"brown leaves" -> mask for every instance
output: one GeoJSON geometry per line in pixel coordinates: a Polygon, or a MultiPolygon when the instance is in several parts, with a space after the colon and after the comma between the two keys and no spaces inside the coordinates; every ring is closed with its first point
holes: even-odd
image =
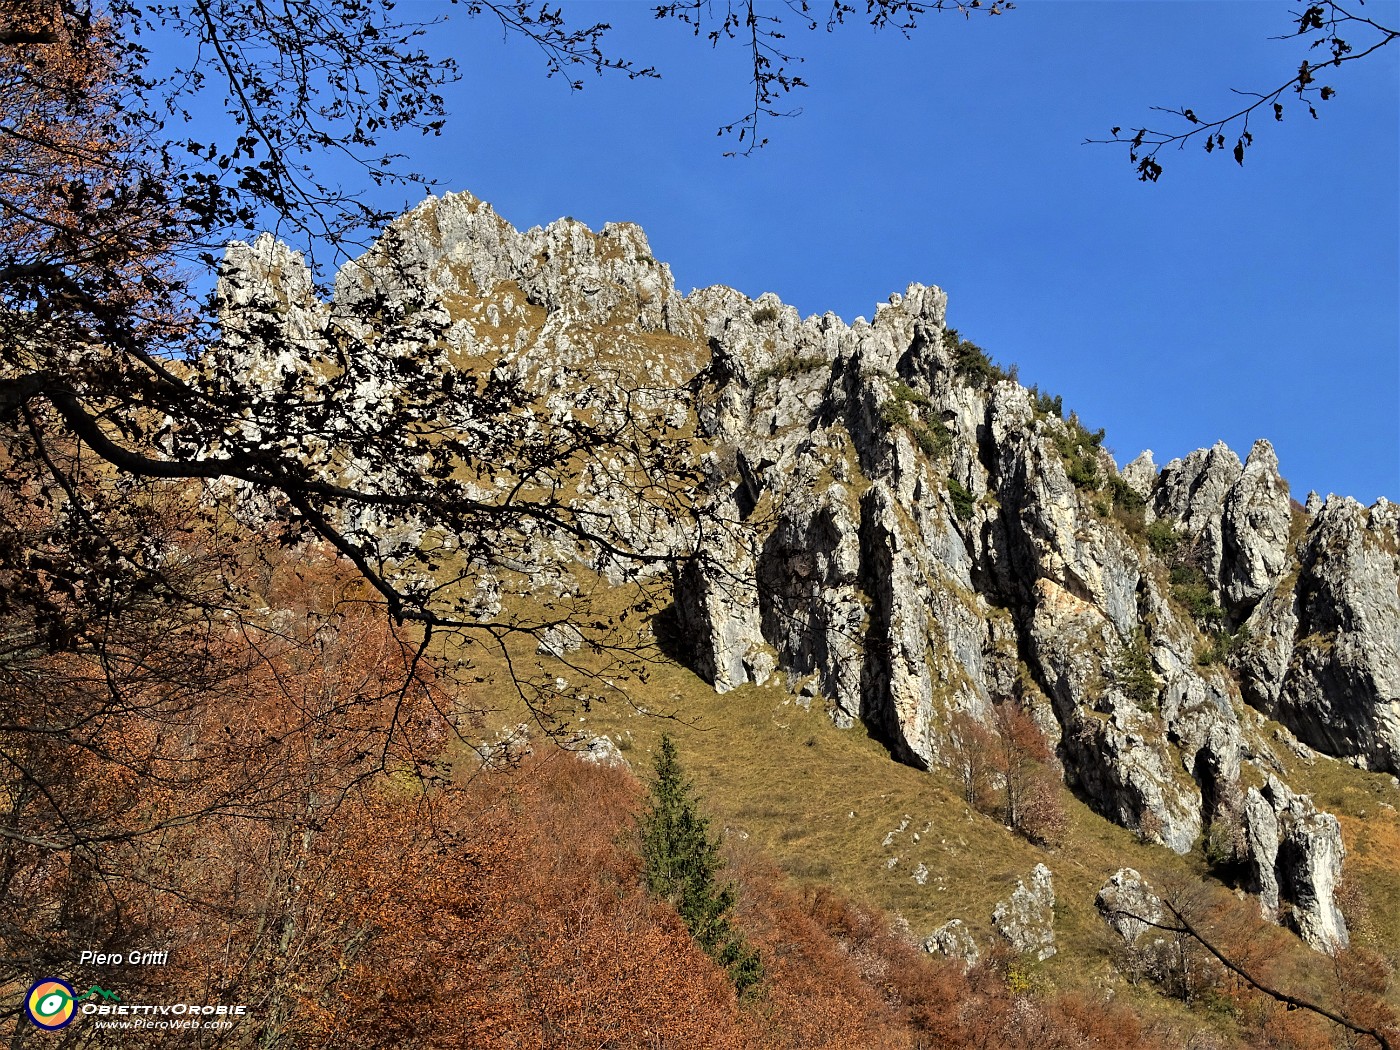
{"type": "Polygon", "coordinates": [[[992,727],[984,725],[967,712],[956,712],[951,721],[951,762],[954,775],[959,779],[965,802],[986,812],[997,812],[1007,826],[1044,845],[1059,846],[1066,829],[1066,819],[1060,799],[1060,779],[1053,754],[1034,720],[1013,701],[1007,700],[995,705],[992,727]]]}
{"type": "MultiPolygon", "coordinates": [[[[88,284],[100,288],[106,306],[134,309],[151,299],[152,275],[162,272],[160,256],[169,245],[174,216],[163,204],[161,190],[144,174],[136,156],[142,143],[123,116],[125,87],[119,49],[109,22],[77,22],[56,3],[22,4],[42,32],[29,33],[35,43],[0,43],[0,88],[6,101],[0,127],[0,283],[11,306],[47,304],[49,314],[75,308],[90,314],[79,289],[88,284]]],[[[0,9],[0,26],[15,25],[16,4],[0,9]]]]}
{"type": "Polygon", "coordinates": [[[304,1033],[316,1047],[335,1032],[352,1047],[476,1047],[645,1045],[661,1036],[685,1046],[738,1046],[734,997],[724,974],[697,950],[675,914],[648,901],[638,884],[635,858],[619,841],[636,803],[636,784],[620,773],[587,765],[561,751],[530,761],[509,777],[493,776],[426,802],[432,817],[410,825],[396,812],[402,803],[385,800],[366,812],[358,851],[352,849],[337,872],[338,890],[328,912],[342,928],[366,931],[363,946],[340,954],[335,982],[306,998],[315,1018],[304,1033]]]}

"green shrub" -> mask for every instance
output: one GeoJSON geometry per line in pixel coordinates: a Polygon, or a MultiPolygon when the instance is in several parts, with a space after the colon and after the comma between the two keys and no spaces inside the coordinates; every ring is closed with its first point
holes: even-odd
{"type": "Polygon", "coordinates": [[[1112,503],[1113,516],[1131,535],[1142,536],[1145,530],[1145,499],[1117,473],[1109,476],[1109,493],[1112,503]]]}
{"type": "Polygon", "coordinates": [[[1115,686],[1142,709],[1149,710],[1153,707],[1157,695],[1158,685],[1152,666],[1150,654],[1144,633],[1139,629],[1130,641],[1121,647],[1113,656],[1110,662],[1110,676],[1115,686]]]}
{"type": "Polygon", "coordinates": [[[1069,479],[1076,488],[1088,490],[1097,490],[1100,484],[1100,477],[1097,465],[1092,459],[1081,455],[1073,455],[1068,459],[1066,464],[1069,479]]]}
{"type": "Polygon", "coordinates": [[[1054,440],[1057,449],[1065,465],[1068,477],[1074,486],[1082,490],[1097,491],[1102,487],[1103,482],[1098,465],[1098,452],[1106,432],[1101,428],[1094,432],[1088,431],[1072,411],[1063,429],[1056,433],[1054,440]]]}
{"type": "Polygon", "coordinates": [[[1043,417],[1053,416],[1057,418],[1063,419],[1063,399],[1061,395],[1052,396],[1048,394],[1042,394],[1036,384],[1028,388],[1032,397],[1033,407],[1036,414],[1043,417]]]}
{"type": "Polygon", "coordinates": [[[925,423],[918,411],[931,405],[930,399],[903,382],[896,382],[892,389],[893,399],[881,406],[879,413],[881,420],[890,428],[902,427],[907,430],[921,450],[932,459],[948,454],[952,446],[953,433],[940,419],[925,423]]]}
{"type": "Polygon", "coordinates": [[[955,372],[976,388],[986,388],[998,381],[1008,378],[1009,374],[993,362],[983,349],[970,341],[962,338],[956,329],[948,328],[944,330],[944,345],[952,358],[955,372]]]}
{"type": "Polygon", "coordinates": [[[909,428],[921,450],[931,458],[937,458],[949,452],[952,446],[952,431],[940,420],[935,420],[927,425],[917,422],[909,428]]]}
{"type": "Polygon", "coordinates": [[[756,390],[762,390],[771,381],[783,379],[824,367],[829,363],[822,357],[793,356],[783,359],[770,367],[759,371],[754,377],[753,385],[756,390]]]}
{"type": "Polygon", "coordinates": [[[1218,623],[1223,617],[1223,611],[1214,600],[1207,585],[1203,583],[1183,583],[1173,585],[1173,595],[1197,623],[1206,626],[1218,623]]]}
{"type": "Polygon", "coordinates": [[[1237,793],[1227,797],[1206,831],[1202,844],[1205,860],[1213,872],[1227,881],[1233,881],[1246,873],[1243,869],[1249,854],[1243,823],[1240,813],[1242,800],[1237,793]]]}
{"type": "MultiPolygon", "coordinates": [[[[1145,536],[1151,551],[1168,563],[1171,596],[1191,617],[1203,631],[1220,633],[1225,613],[1214,600],[1210,583],[1200,564],[1198,551],[1195,545],[1187,541],[1170,522],[1158,519],[1146,528],[1145,536]]],[[[1218,641],[1212,641],[1210,648],[1197,655],[1201,662],[1220,662],[1224,657],[1217,658],[1212,651],[1218,647],[1218,641]]]]}
{"type": "Polygon", "coordinates": [[[972,493],[961,484],[956,478],[949,476],[947,480],[949,492],[952,500],[955,516],[962,520],[967,520],[971,518],[976,501],[972,493]]]}
{"type": "Polygon", "coordinates": [[[915,420],[907,402],[902,402],[897,399],[880,405],[879,416],[882,422],[889,428],[901,427],[910,428],[914,425],[915,420]]]}
{"type": "Polygon", "coordinates": [[[1165,559],[1170,559],[1174,557],[1180,544],[1180,538],[1175,527],[1169,522],[1163,519],[1157,519],[1147,526],[1145,534],[1150,549],[1159,557],[1165,559]]]}
{"type": "MultiPolygon", "coordinates": [[[[1246,646],[1250,639],[1250,633],[1246,627],[1241,626],[1233,632],[1218,628],[1212,632],[1209,641],[1197,654],[1197,664],[1203,666],[1222,664],[1228,665],[1233,657],[1246,646]]],[[[1219,613],[1218,607],[1214,612],[1219,613]]]]}
{"type": "Polygon", "coordinates": [[[1109,479],[1109,486],[1115,507],[1127,511],[1139,511],[1145,508],[1146,500],[1119,474],[1114,474],[1109,479]]]}
{"type": "Polygon", "coordinates": [[[893,384],[892,392],[896,401],[907,404],[911,404],[921,408],[925,408],[931,405],[930,399],[904,382],[898,381],[893,384]]]}
{"type": "Polygon", "coordinates": [[[766,303],[755,308],[751,315],[753,321],[757,324],[763,324],[770,323],[777,320],[780,314],[779,308],[771,303],[766,303]]]}

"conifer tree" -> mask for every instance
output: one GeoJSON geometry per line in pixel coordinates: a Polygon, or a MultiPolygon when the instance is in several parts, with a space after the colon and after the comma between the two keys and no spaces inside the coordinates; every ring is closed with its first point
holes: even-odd
{"type": "Polygon", "coordinates": [[[727,971],[741,995],[763,978],[762,964],[758,952],[750,948],[731,920],[736,895],[734,885],[720,882],[721,861],[718,839],[710,837],[708,821],[698,810],[698,801],[680,766],[674,741],[664,734],[654,762],[655,775],[649,804],[641,819],[642,853],[645,867],[644,876],[648,892],[671,903],[698,944],[727,971]]]}

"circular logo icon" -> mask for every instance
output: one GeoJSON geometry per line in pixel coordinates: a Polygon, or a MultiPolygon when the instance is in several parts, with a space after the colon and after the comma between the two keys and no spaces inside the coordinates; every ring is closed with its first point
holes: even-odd
{"type": "Polygon", "coordinates": [[[27,994],[25,1004],[26,1014],[35,1025],[43,1029],[54,1031],[65,1027],[72,1021],[75,1011],[75,990],[65,981],[55,978],[44,978],[34,984],[27,994]]]}

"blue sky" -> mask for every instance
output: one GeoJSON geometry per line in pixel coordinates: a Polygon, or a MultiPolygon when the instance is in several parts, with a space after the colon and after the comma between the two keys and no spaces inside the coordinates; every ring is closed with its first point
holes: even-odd
{"type": "MultiPolygon", "coordinates": [[[[1256,437],[1269,437],[1299,500],[1309,491],[1400,499],[1400,43],[1327,79],[1339,92],[1313,122],[1295,102],[1281,124],[1262,118],[1243,167],[1193,146],[1168,156],[1160,184],[1139,184],[1123,151],[1081,140],[1154,120],[1152,105],[1190,105],[1204,115],[1234,103],[1230,88],[1269,89],[1291,77],[1303,55],[1296,43],[1267,39],[1289,31],[1292,4],[1269,2],[1027,2],[1000,18],[931,15],[910,40],[854,23],[835,33],[793,30],[788,43],[806,56],[800,117],[767,124],[770,146],[748,158],[726,158],[716,127],[743,114],[749,89],[740,48],[712,49],[675,23],[656,23],[645,3],[564,3],[566,17],[613,22],[611,49],[661,69],[660,82],[588,77],[582,92],[545,78],[538,52],[457,8],[423,0],[400,5],[413,15],[449,14],[426,43],[458,56],[464,77],[449,92],[450,121],[441,139],[404,141],[412,166],[452,189],[469,189],[522,229],[570,214],[596,228],[610,219],[639,222],[683,290],[722,282],[753,296],[771,290],[802,311],[862,315],[913,280],[947,290],[950,323],[1042,389],[1061,394],[1091,427],[1104,426],[1121,463],[1149,447],[1160,463],[1222,438],[1244,456],[1256,437]]],[[[1400,4],[1372,1],[1364,10],[1386,25],[1400,23],[1400,4]]]]}

